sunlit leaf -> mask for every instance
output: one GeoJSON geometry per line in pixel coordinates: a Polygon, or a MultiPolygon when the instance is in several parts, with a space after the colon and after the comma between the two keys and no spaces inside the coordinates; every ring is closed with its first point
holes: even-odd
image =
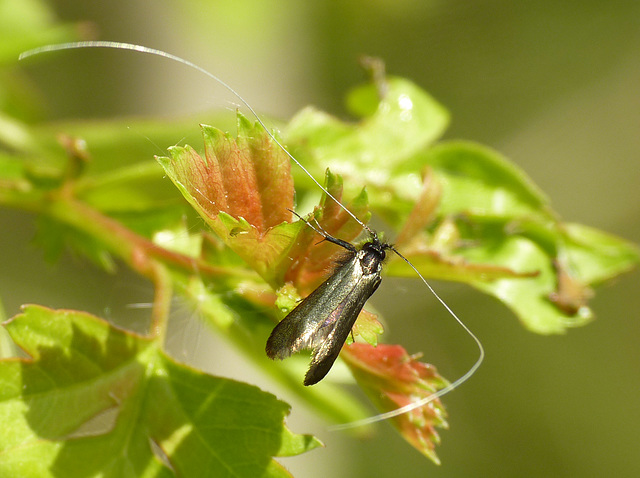
{"type": "Polygon", "coordinates": [[[467,142],[445,142],[421,153],[421,160],[433,168],[435,174],[442,186],[442,195],[439,214],[445,215],[465,213],[475,215],[495,217],[523,217],[531,216],[550,217],[547,198],[531,180],[516,166],[498,153],[478,144],[467,142]]]}
{"type": "MultiPolygon", "coordinates": [[[[446,381],[441,378],[434,367],[420,362],[409,355],[402,346],[380,344],[376,347],[366,344],[354,343],[344,348],[341,357],[346,361],[358,383],[378,408],[382,412],[392,411],[426,397],[447,385],[446,381]]],[[[439,463],[434,447],[441,442],[435,427],[447,428],[446,415],[440,401],[436,399],[417,409],[390,419],[393,424],[407,441],[418,450],[433,461],[439,463]]]]}
{"type": "Polygon", "coordinates": [[[563,224],[563,230],[566,234],[566,254],[572,271],[579,276],[581,280],[588,284],[597,284],[629,270],[636,266],[640,258],[640,251],[637,246],[622,239],[587,226],[573,223],[563,224]]]}
{"type": "Polygon", "coordinates": [[[5,324],[13,339],[31,357],[27,359],[6,359],[0,362],[0,413],[4,430],[0,442],[0,471],[3,476],[108,476],[290,476],[272,457],[296,454],[318,447],[320,443],[313,437],[292,434],[282,423],[289,410],[289,406],[255,387],[230,380],[211,376],[176,363],[162,352],[154,341],[116,328],[101,320],[83,313],[68,311],[55,311],[37,306],[28,306],[23,313],[5,324]],[[98,423],[93,419],[101,414],[108,417],[107,423],[98,423]]]}
{"type": "Polygon", "coordinates": [[[289,265],[289,251],[295,244],[298,235],[306,226],[301,222],[289,223],[293,206],[293,187],[288,157],[258,125],[251,125],[242,115],[238,114],[238,137],[235,139],[215,128],[202,126],[205,143],[205,157],[201,156],[190,146],[170,148],[171,158],[162,157],[157,159],[183,195],[219,237],[269,283],[275,286],[282,285],[285,272],[289,265]]]}
{"type": "MultiPolygon", "coordinates": [[[[379,98],[376,88],[372,83],[358,88],[350,95],[349,103],[355,112],[371,114],[358,123],[346,123],[313,108],[306,108],[293,118],[286,129],[287,141],[293,145],[301,145],[297,150],[299,158],[317,178],[326,167],[343,177],[349,194],[355,194],[366,184],[372,205],[378,208],[396,208],[390,200],[408,200],[401,207],[411,208],[410,203],[418,197],[421,187],[421,168],[407,169],[406,162],[411,156],[432,144],[443,132],[448,123],[448,112],[426,93],[409,81],[398,78],[389,78],[383,99],[379,98]]],[[[297,184],[308,185],[308,179],[295,171],[297,184]]]]}
{"type": "Polygon", "coordinates": [[[487,259],[496,264],[504,264],[519,270],[534,270],[539,273],[534,277],[509,279],[508,278],[491,281],[474,281],[473,286],[496,297],[512,309],[528,329],[541,334],[562,333],[569,327],[581,326],[594,317],[592,312],[586,305],[574,314],[568,314],[549,300],[549,295],[555,291],[557,282],[556,271],[550,258],[540,246],[529,239],[513,235],[505,237],[499,244],[493,244],[491,248],[476,248],[465,251],[465,255],[478,260],[487,259]]]}

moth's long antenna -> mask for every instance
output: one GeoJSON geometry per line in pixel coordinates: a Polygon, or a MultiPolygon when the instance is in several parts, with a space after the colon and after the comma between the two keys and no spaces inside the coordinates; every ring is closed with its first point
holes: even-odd
{"type": "MultiPolygon", "coordinates": [[[[347,208],[318,182],[310,173],[293,155],[289,153],[268,128],[257,113],[246,100],[229,85],[212,73],[192,62],[164,51],[139,45],[112,41],[81,41],[49,45],[32,49],[20,54],[20,60],[42,53],[73,49],[88,48],[103,48],[127,50],[155,55],[179,62],[200,72],[217,82],[231,93],[247,108],[270,137],[305,174],[330,198],[370,234],[377,241],[378,235],[359,219],[347,208]]],[[[389,247],[410,266],[441,304],[475,342],[479,350],[479,356],[475,363],[465,374],[449,385],[422,399],[410,404],[392,411],[361,420],[331,427],[332,430],[346,429],[369,424],[404,414],[421,407],[455,389],[471,377],[482,363],[485,355],[484,349],[480,341],[435,291],[413,264],[394,248],[389,247]]]]}
{"type": "Polygon", "coordinates": [[[190,61],[164,51],[134,44],[112,41],[80,41],[49,45],[44,46],[32,49],[24,52],[19,55],[20,60],[43,53],[65,50],[85,48],[105,48],[126,50],[155,55],[179,62],[204,74],[218,83],[235,96],[251,113],[271,138],[303,172],[307,174],[316,185],[330,198],[340,207],[346,212],[373,237],[377,237],[376,233],[360,220],[347,208],[319,183],[301,163],[291,154],[284,147],[267,127],[257,113],[245,99],[229,85],[217,76],[194,63],[190,61]]]}
{"type": "Polygon", "coordinates": [[[342,430],[366,425],[398,416],[424,406],[430,402],[444,395],[457,388],[471,377],[480,366],[484,359],[485,355],[484,347],[479,339],[436,292],[412,263],[394,248],[390,248],[408,264],[426,285],[434,296],[463,329],[475,342],[479,351],[479,355],[476,361],[467,372],[456,380],[445,387],[424,398],[402,407],[385,413],[376,415],[368,418],[330,427],[329,430],[342,430]]]}

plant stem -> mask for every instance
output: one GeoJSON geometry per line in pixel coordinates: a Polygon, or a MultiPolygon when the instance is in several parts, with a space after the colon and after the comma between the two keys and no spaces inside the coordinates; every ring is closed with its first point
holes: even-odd
{"type": "Polygon", "coordinates": [[[242,269],[213,266],[199,259],[162,248],[146,238],[125,227],[119,222],[103,214],[99,211],[74,198],[70,187],[66,185],[55,191],[44,192],[26,188],[19,184],[0,187],[0,204],[6,205],[49,216],[54,219],[99,240],[113,254],[117,256],[138,273],[152,281],[155,288],[154,302],[152,312],[150,334],[163,342],[165,337],[173,290],[173,283],[169,268],[177,269],[190,274],[220,278],[229,277],[246,278],[251,275],[242,269]]]}

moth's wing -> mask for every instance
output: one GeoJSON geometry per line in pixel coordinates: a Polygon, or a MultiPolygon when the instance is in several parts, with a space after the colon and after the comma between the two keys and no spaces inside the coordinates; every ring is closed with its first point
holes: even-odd
{"type": "Polygon", "coordinates": [[[324,323],[318,331],[317,336],[322,337],[315,345],[310,367],[305,376],[304,385],[312,385],[323,379],[329,371],[337,358],[359,314],[369,297],[375,292],[381,281],[380,274],[361,276],[358,280],[353,282],[349,291],[331,310],[324,323]]]}
{"type": "Polygon", "coordinates": [[[343,302],[353,288],[353,283],[358,280],[357,266],[355,257],[340,267],[323,283],[308,296],[279,323],[272,331],[266,345],[266,354],[273,359],[283,359],[301,350],[314,348],[326,338],[331,331],[330,327],[326,327],[327,320],[339,304],[343,302]]]}

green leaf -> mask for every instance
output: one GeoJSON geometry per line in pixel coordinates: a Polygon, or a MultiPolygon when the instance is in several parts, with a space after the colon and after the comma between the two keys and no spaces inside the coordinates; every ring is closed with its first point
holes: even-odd
{"type": "Polygon", "coordinates": [[[418,155],[417,160],[432,167],[437,178],[442,186],[442,195],[438,214],[445,215],[462,213],[487,217],[513,218],[530,216],[544,218],[551,218],[547,198],[527,176],[524,172],[497,152],[471,142],[446,142],[438,145],[418,155]]]}
{"type": "Polygon", "coordinates": [[[543,334],[553,334],[565,332],[566,328],[583,325],[593,318],[593,312],[586,306],[573,314],[569,314],[553,304],[549,297],[556,289],[557,279],[552,260],[539,245],[527,238],[515,235],[501,237],[489,247],[470,248],[464,251],[464,256],[473,260],[486,261],[524,271],[538,271],[536,277],[476,281],[472,282],[475,287],[494,296],[510,307],[529,330],[543,334]]]}
{"type": "Polygon", "coordinates": [[[352,328],[352,336],[349,336],[346,343],[349,344],[354,342],[352,338],[358,336],[368,344],[374,346],[378,345],[378,336],[384,332],[384,328],[378,320],[376,315],[364,309],[360,313],[352,328]]]}
{"type": "Polygon", "coordinates": [[[272,457],[301,453],[321,445],[314,437],[292,434],[282,423],[289,409],[287,405],[255,387],[219,377],[210,376],[177,363],[163,353],[155,341],[116,328],[104,321],[83,313],[71,311],[55,311],[37,306],[27,306],[23,313],[5,324],[14,341],[30,355],[31,359],[8,359],[0,362],[0,418],[3,424],[3,433],[0,437],[0,475],[27,477],[68,476],[136,476],[290,476],[272,457]],[[98,424],[94,417],[110,415],[106,424],[98,424]]]}
{"type": "Polygon", "coordinates": [[[149,434],[167,455],[180,476],[288,476],[282,467],[272,460],[271,456],[289,456],[305,452],[320,446],[320,441],[310,436],[293,435],[282,423],[283,419],[289,412],[289,406],[255,387],[231,380],[212,377],[178,364],[162,355],[154,367],[163,373],[156,373],[150,382],[144,405],[149,434]]]}
{"type": "Polygon", "coordinates": [[[640,251],[637,246],[617,237],[589,227],[574,223],[567,223],[562,226],[566,239],[566,252],[569,263],[574,273],[583,281],[588,284],[596,284],[616,276],[633,268],[640,259],[640,251]]]}
{"type": "MultiPolygon", "coordinates": [[[[314,176],[319,177],[327,167],[344,178],[350,195],[354,194],[366,184],[369,192],[372,204],[391,207],[389,192],[393,192],[396,198],[415,200],[419,194],[421,186],[420,169],[408,171],[405,164],[408,158],[432,144],[443,132],[448,123],[448,112],[429,95],[407,80],[392,77],[388,82],[385,96],[372,107],[372,101],[376,100],[375,85],[369,84],[356,89],[349,98],[353,109],[375,113],[356,124],[348,124],[312,108],[305,108],[293,118],[286,129],[287,142],[296,146],[297,157],[314,176]]],[[[297,184],[310,187],[309,179],[295,171],[297,184]]]]}

